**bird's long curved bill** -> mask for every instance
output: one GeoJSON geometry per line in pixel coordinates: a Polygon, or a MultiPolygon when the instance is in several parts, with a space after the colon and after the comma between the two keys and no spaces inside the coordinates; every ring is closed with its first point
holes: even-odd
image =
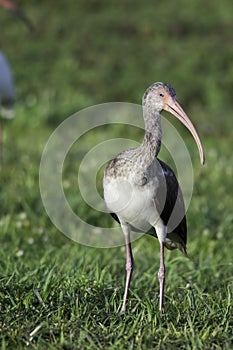
{"type": "Polygon", "coordinates": [[[164,109],[172,114],[182,122],[191,133],[195,140],[199,151],[200,159],[201,164],[204,164],[205,161],[203,148],[198,134],[194,126],[191,121],[182,108],[176,100],[172,98],[170,98],[166,103],[164,107],[164,109]]]}
{"type": "Polygon", "coordinates": [[[20,9],[18,5],[16,5],[13,1],[9,0],[0,0],[0,6],[2,6],[10,10],[24,22],[32,32],[34,29],[34,27],[32,23],[22,10],[20,9]]]}

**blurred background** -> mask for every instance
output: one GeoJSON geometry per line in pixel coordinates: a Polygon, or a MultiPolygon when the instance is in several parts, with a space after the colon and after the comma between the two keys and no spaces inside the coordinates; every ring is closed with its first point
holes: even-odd
{"type": "MultiPolygon", "coordinates": [[[[1,176],[5,188],[4,178],[6,176],[8,195],[1,194],[2,213],[9,213],[9,199],[12,195],[12,211],[16,204],[23,211],[25,206],[31,206],[26,198],[28,190],[35,201],[34,205],[41,209],[41,204],[38,191],[38,171],[41,154],[49,135],[67,117],[83,108],[96,104],[115,101],[139,103],[146,88],[155,81],[164,81],[175,87],[178,99],[197,127],[205,148],[207,164],[204,171],[197,162],[196,172],[202,172],[202,177],[216,176],[213,166],[217,168],[218,174],[222,168],[225,177],[230,166],[232,130],[233,52],[232,40],[233,24],[233,5],[231,1],[190,1],[180,0],[176,2],[142,1],[72,1],[30,1],[17,1],[32,23],[35,30],[31,30],[10,11],[0,8],[0,20],[1,26],[0,47],[10,63],[15,83],[16,95],[15,120],[4,122],[4,164],[1,176]],[[14,183],[21,178],[23,188],[9,184],[9,173],[12,173],[14,183]]],[[[124,127],[108,131],[110,137],[131,136],[140,142],[142,133],[124,127]]],[[[169,118],[177,127],[186,141],[194,161],[198,160],[196,148],[190,136],[179,123],[169,118]]],[[[226,181],[221,174],[219,186],[225,192],[226,181]]],[[[197,180],[197,187],[207,186],[210,182],[205,183],[197,180]]]]}
{"type": "MultiPolygon", "coordinates": [[[[155,81],[167,82],[176,89],[178,100],[194,123],[202,140],[206,156],[206,165],[201,168],[196,147],[190,135],[179,123],[169,119],[178,129],[186,142],[192,157],[194,168],[194,193],[188,213],[189,234],[188,249],[192,260],[217,274],[219,281],[212,286],[216,291],[222,281],[229,281],[232,276],[230,264],[232,260],[232,231],[233,227],[232,196],[233,157],[232,153],[233,119],[233,47],[232,43],[233,23],[233,2],[229,0],[180,0],[174,1],[136,0],[132,1],[86,0],[50,1],[23,0],[17,2],[34,25],[32,31],[11,12],[0,7],[0,49],[9,61],[14,78],[16,93],[15,120],[3,120],[4,131],[3,140],[3,166],[0,173],[0,206],[1,252],[3,259],[1,275],[11,274],[14,270],[16,283],[42,259],[46,251],[56,256],[55,247],[63,250],[68,246],[65,256],[69,255],[72,243],[59,233],[47,217],[40,198],[38,173],[41,155],[49,136],[58,125],[70,115],[86,107],[106,102],[130,102],[140,104],[145,89],[155,81]],[[220,272],[217,266],[221,261],[225,267],[220,272]],[[21,265],[16,268],[16,263],[22,256],[21,265]]],[[[77,188],[77,176],[78,168],[76,152],[81,150],[76,148],[74,153],[69,156],[65,169],[66,179],[64,187],[70,201],[84,220],[102,225],[113,224],[107,215],[90,210],[82,201],[77,188]]],[[[138,141],[142,139],[143,131],[118,126],[107,129],[107,137],[130,137],[138,141]]],[[[153,247],[146,243],[147,238],[137,243],[144,247],[135,259],[141,260],[144,269],[146,270],[149,255],[154,263],[153,247]]],[[[96,134],[91,134],[82,142],[83,155],[97,139],[96,134]]],[[[100,261],[112,261],[112,253],[99,251],[100,261]]],[[[86,249],[74,246],[75,258],[83,256],[86,249]]],[[[210,274],[203,273],[202,280],[205,286],[211,285],[210,274]]],[[[106,137],[106,130],[99,130],[99,139],[106,137]]],[[[32,271],[29,278],[37,280],[32,271]]],[[[30,286],[29,280],[25,277],[24,283],[30,286]]],[[[117,271],[118,261],[112,271],[117,271]]],[[[197,270],[190,267],[190,274],[197,270]]],[[[124,260],[123,252],[120,265],[124,260]]],[[[51,261],[48,255],[47,264],[51,261]]],[[[101,189],[101,180],[98,185],[101,189]]]]}
{"type": "MultiPolygon", "coordinates": [[[[232,31],[232,2],[224,0],[220,3],[216,1],[189,1],[181,0],[177,2],[141,1],[99,1],[95,0],[85,1],[50,1],[25,1],[17,1],[35,26],[34,32],[30,32],[18,18],[2,8],[0,13],[1,29],[1,48],[10,60],[16,83],[19,114],[22,108],[31,114],[30,118],[24,118],[32,125],[45,123],[56,125],[68,115],[84,107],[99,103],[113,101],[125,101],[140,103],[143,92],[153,81],[166,81],[175,87],[178,93],[178,98],[190,113],[201,133],[210,136],[228,133],[230,124],[233,64],[232,31]]],[[[18,117],[22,122],[23,116],[18,117]]]]}

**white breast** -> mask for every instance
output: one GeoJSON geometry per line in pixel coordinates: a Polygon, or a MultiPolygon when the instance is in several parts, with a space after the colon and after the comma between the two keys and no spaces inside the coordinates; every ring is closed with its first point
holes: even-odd
{"type": "Polygon", "coordinates": [[[146,232],[157,220],[159,216],[154,202],[155,189],[156,187],[154,182],[152,181],[148,183],[144,186],[137,186],[134,182],[135,178],[129,176],[126,181],[123,177],[117,178],[110,178],[104,179],[104,197],[108,208],[110,212],[116,213],[119,218],[121,222],[129,223],[134,230],[146,232]]]}

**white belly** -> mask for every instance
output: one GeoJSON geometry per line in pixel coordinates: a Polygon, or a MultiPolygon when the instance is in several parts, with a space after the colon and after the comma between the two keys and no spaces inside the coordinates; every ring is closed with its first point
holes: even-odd
{"type": "Polygon", "coordinates": [[[156,186],[153,182],[145,184],[147,186],[138,186],[132,183],[131,178],[127,181],[122,178],[109,178],[104,181],[104,197],[108,208],[110,212],[116,213],[120,220],[131,225],[132,229],[146,232],[151,226],[155,224],[159,217],[153,198],[154,198],[154,190],[156,186]]]}

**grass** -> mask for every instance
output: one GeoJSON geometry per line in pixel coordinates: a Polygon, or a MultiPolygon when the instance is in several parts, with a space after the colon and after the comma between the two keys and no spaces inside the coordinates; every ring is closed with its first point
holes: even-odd
{"type": "MultiPolygon", "coordinates": [[[[232,23],[232,2],[226,0],[203,5],[202,1],[189,1],[189,8],[180,0],[179,12],[174,2],[155,4],[153,0],[146,4],[136,0],[133,11],[131,2],[81,1],[77,4],[70,0],[65,4],[59,0],[51,13],[50,2],[23,1],[24,8],[37,27],[35,33],[28,33],[21,23],[2,10],[0,14],[1,26],[8,28],[1,37],[1,44],[13,68],[17,89],[16,119],[4,122],[4,165],[0,175],[0,325],[1,349],[161,349],[233,349],[232,287],[233,250],[232,177],[233,173],[232,138],[232,47],[231,43],[232,23]],[[133,243],[135,265],[127,313],[122,318],[118,314],[123,295],[125,274],[125,248],[98,249],[80,245],[63,236],[50,221],[42,205],[39,188],[39,167],[41,155],[48,138],[57,125],[73,112],[97,103],[116,101],[140,102],[143,91],[155,80],[170,81],[177,90],[179,100],[198,128],[202,137],[207,161],[205,167],[200,167],[195,144],[179,125],[175,123],[186,142],[192,156],[195,182],[193,196],[188,212],[188,258],[183,257],[178,251],[166,252],[167,273],[164,311],[161,315],[158,310],[158,290],[159,244],[152,237],[144,237],[133,243]]],[[[129,137],[141,141],[142,132],[122,126],[114,126],[88,134],[70,154],[65,165],[67,184],[66,192],[70,202],[82,217],[99,225],[113,225],[111,217],[86,207],[76,186],[80,154],[105,138],[129,137]]]]}
{"type": "Polygon", "coordinates": [[[154,240],[144,238],[133,244],[136,266],[128,312],[123,318],[118,313],[123,291],[124,253],[122,249],[116,248],[111,251],[82,247],[69,241],[50,234],[50,239],[38,232],[19,245],[12,245],[12,253],[5,263],[4,274],[1,279],[1,303],[3,342],[5,348],[14,347],[23,348],[27,346],[32,348],[65,349],[134,348],[139,346],[143,349],[162,348],[166,349],[179,347],[184,349],[201,348],[231,348],[232,340],[232,284],[231,277],[232,265],[223,261],[219,256],[212,266],[211,254],[199,254],[196,258],[191,250],[191,259],[185,259],[177,253],[166,253],[167,273],[166,304],[162,316],[158,310],[158,284],[157,280],[158,258],[158,247],[154,240]],[[113,263],[112,256],[117,256],[113,263]]]}

